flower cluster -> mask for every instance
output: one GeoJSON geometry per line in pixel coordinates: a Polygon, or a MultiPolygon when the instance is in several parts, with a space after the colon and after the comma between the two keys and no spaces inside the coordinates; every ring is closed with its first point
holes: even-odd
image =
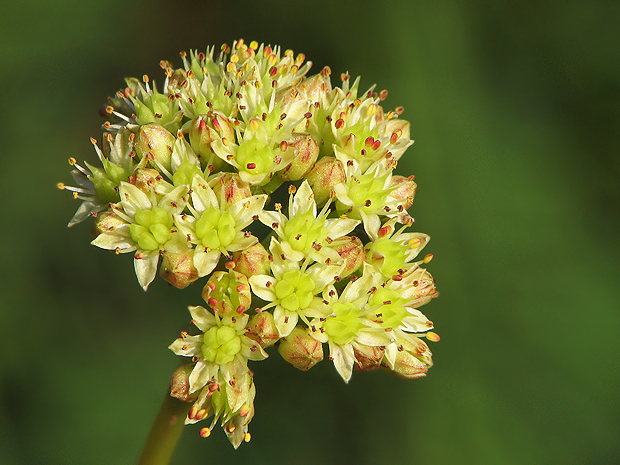
{"type": "Polygon", "coordinates": [[[288,363],[305,371],[324,358],[324,343],[339,374],[348,383],[353,370],[365,371],[381,367],[407,379],[422,377],[432,364],[431,353],[423,339],[438,341],[432,323],[417,309],[437,295],[433,278],[424,267],[433,255],[416,259],[429,240],[426,234],[408,231],[414,222],[409,212],[417,186],[412,178],[392,174],[400,158],[411,144],[409,123],[399,118],[403,108],[385,112],[380,104],[388,92],[359,91],[359,81],[343,73],[341,87],[332,86],[330,68],[307,77],[311,64],[300,54],[240,40],[216,53],[212,47],[204,53],[181,53],[183,68],[175,69],[167,60],[160,63],[166,76],[161,90],[147,77],[127,80],[127,87],[108,100],[102,142],[92,141],[102,166],[80,165],[70,158],[76,187],[60,184],[82,202],[68,226],[96,217],[96,246],[120,253],[133,253],[135,273],[145,291],[158,274],[177,289],[206,278],[203,294],[207,307],[189,307],[197,335],[182,334],[169,349],[192,360],[174,374],[172,395],[192,403],[186,424],[213,417],[211,425],[200,430],[206,437],[219,419],[234,447],[250,438],[247,427],[254,413],[255,386],[247,361],[267,358],[266,348],[274,345],[288,363]]]}

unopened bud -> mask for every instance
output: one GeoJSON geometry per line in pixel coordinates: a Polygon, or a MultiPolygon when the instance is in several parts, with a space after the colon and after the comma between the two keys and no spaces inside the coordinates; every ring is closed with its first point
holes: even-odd
{"type": "Polygon", "coordinates": [[[392,190],[390,194],[395,199],[402,201],[401,204],[406,211],[411,205],[412,205],[417,188],[417,184],[412,179],[402,176],[393,176],[390,183],[390,187],[392,190]]]}
{"type": "Polygon", "coordinates": [[[162,182],[162,177],[158,170],[147,168],[143,168],[136,171],[134,175],[129,178],[129,183],[134,185],[143,192],[148,193],[154,190],[157,183],[162,182]]]}
{"type": "Polygon", "coordinates": [[[265,248],[259,242],[253,245],[244,250],[233,253],[233,259],[236,264],[235,270],[247,276],[248,278],[255,275],[266,275],[270,273],[271,268],[269,258],[269,254],[265,248]]]}
{"type": "Polygon", "coordinates": [[[194,119],[191,123],[189,131],[189,138],[191,147],[201,160],[204,167],[211,158],[217,169],[223,163],[219,157],[213,157],[213,151],[210,144],[216,140],[224,139],[235,141],[235,135],[234,127],[230,120],[223,115],[211,111],[208,115],[201,115],[194,119]]]}
{"type": "Polygon", "coordinates": [[[136,138],[135,147],[137,155],[141,158],[147,155],[149,159],[153,160],[152,164],[157,167],[157,162],[167,170],[171,172],[171,156],[176,139],[176,137],[163,127],[155,123],[151,123],[142,126],[136,138]]]}
{"type": "Polygon", "coordinates": [[[184,402],[194,402],[198,397],[198,392],[194,393],[190,393],[190,384],[189,379],[194,367],[194,363],[189,363],[181,366],[175,370],[172,376],[170,386],[170,395],[175,398],[184,402]]]}
{"type": "Polygon", "coordinates": [[[305,93],[306,98],[314,102],[320,100],[321,93],[328,93],[331,91],[331,87],[325,77],[320,74],[316,74],[306,79],[298,86],[301,91],[305,93]]]}
{"type": "Polygon", "coordinates": [[[282,339],[278,349],[279,353],[288,363],[297,368],[304,371],[308,370],[317,363],[323,360],[323,350],[321,342],[309,335],[307,330],[297,326],[293,330],[287,337],[282,339]]]}
{"type": "Polygon", "coordinates": [[[241,313],[246,309],[250,307],[252,298],[250,289],[250,285],[246,276],[232,269],[227,272],[221,271],[214,272],[210,277],[202,292],[203,299],[216,311],[221,314],[236,314],[241,313]],[[241,307],[241,312],[238,311],[241,307]]]}
{"type": "Polygon", "coordinates": [[[276,326],[272,313],[265,311],[264,312],[256,313],[248,323],[246,335],[260,344],[263,349],[273,345],[280,339],[279,332],[276,326]]]}
{"type": "Polygon", "coordinates": [[[356,362],[353,366],[356,371],[369,371],[378,369],[384,356],[385,351],[385,347],[381,346],[368,346],[360,344],[356,344],[353,346],[356,362]]]}
{"type": "Polygon", "coordinates": [[[305,176],[311,169],[314,165],[318,157],[319,151],[319,146],[315,139],[309,134],[293,134],[293,139],[288,142],[288,146],[294,147],[297,151],[297,153],[290,164],[278,173],[281,178],[287,181],[293,181],[298,180],[305,176]]]}
{"type": "Polygon", "coordinates": [[[425,376],[429,366],[410,353],[405,350],[397,352],[394,368],[390,370],[386,363],[382,365],[397,376],[404,379],[417,379],[425,376]]]}
{"type": "Polygon", "coordinates": [[[338,240],[338,244],[334,248],[336,251],[344,261],[344,268],[340,275],[341,279],[358,270],[366,260],[366,254],[364,246],[359,238],[354,236],[352,237],[344,236],[338,240]]]}
{"type": "Polygon", "coordinates": [[[101,214],[97,217],[97,221],[95,225],[95,237],[102,233],[115,231],[117,227],[126,224],[123,220],[112,211],[108,211],[101,214]]]}
{"type": "Polygon", "coordinates": [[[193,264],[193,254],[189,253],[178,253],[166,252],[163,256],[160,273],[160,276],[170,284],[179,289],[183,289],[192,284],[200,277],[198,271],[193,264]]]}
{"type": "Polygon", "coordinates": [[[239,175],[235,173],[225,172],[221,173],[211,180],[209,184],[220,201],[220,207],[222,208],[230,206],[240,200],[250,197],[252,194],[249,184],[242,181],[239,175]]]}
{"type": "Polygon", "coordinates": [[[345,182],[346,178],[345,172],[341,162],[333,157],[323,157],[313,167],[306,177],[314,193],[316,202],[318,206],[323,205],[329,199],[334,186],[340,183],[345,182]]]}

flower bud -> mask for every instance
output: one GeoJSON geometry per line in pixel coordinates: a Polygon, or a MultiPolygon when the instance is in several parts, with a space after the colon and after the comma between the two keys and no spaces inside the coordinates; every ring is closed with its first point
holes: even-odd
{"type": "Polygon", "coordinates": [[[406,273],[403,277],[404,284],[412,285],[415,289],[415,293],[410,304],[412,307],[416,308],[427,303],[434,298],[438,296],[434,278],[432,276],[425,268],[417,267],[406,273]]]}
{"type": "Polygon", "coordinates": [[[233,204],[240,200],[250,197],[252,194],[249,184],[242,181],[239,175],[235,173],[223,172],[210,181],[209,184],[220,201],[220,206],[222,209],[230,207],[233,204]]]}
{"type": "Polygon", "coordinates": [[[297,368],[304,371],[308,370],[317,363],[323,360],[323,350],[321,342],[309,335],[307,330],[297,326],[293,330],[288,336],[282,339],[278,349],[279,353],[288,363],[297,368]]]}
{"type": "Polygon", "coordinates": [[[175,136],[163,127],[155,123],[151,123],[142,126],[136,138],[135,147],[136,152],[140,158],[148,154],[149,158],[156,162],[154,166],[158,163],[167,170],[171,172],[171,156],[176,140],[175,136]]]}
{"type": "Polygon", "coordinates": [[[188,363],[181,366],[175,370],[172,376],[170,384],[170,395],[175,398],[184,402],[194,402],[198,397],[198,392],[191,394],[190,391],[190,384],[189,379],[192,371],[195,365],[192,363],[188,363]]]}
{"type": "Polygon", "coordinates": [[[103,233],[115,231],[117,227],[126,224],[114,211],[108,211],[98,216],[97,221],[95,225],[95,237],[103,233]]]}
{"type": "Polygon", "coordinates": [[[379,368],[385,352],[385,347],[381,346],[370,346],[359,344],[353,345],[356,362],[352,367],[357,371],[371,371],[379,368]]]}
{"type": "Polygon", "coordinates": [[[135,174],[129,178],[129,183],[134,185],[143,192],[148,194],[150,192],[154,190],[157,183],[163,180],[163,178],[160,173],[156,170],[148,168],[144,168],[136,170],[135,174]]]}
{"type": "Polygon", "coordinates": [[[189,132],[190,146],[199,157],[204,168],[208,162],[212,163],[216,169],[222,166],[223,162],[219,157],[215,156],[211,146],[211,142],[225,138],[230,141],[235,141],[235,135],[234,127],[228,118],[221,114],[212,112],[206,115],[200,115],[191,122],[189,132]]]}
{"type": "Polygon", "coordinates": [[[401,206],[406,210],[412,205],[417,188],[417,184],[413,180],[413,176],[408,177],[400,176],[393,176],[390,183],[390,188],[393,189],[390,194],[394,199],[402,201],[401,206]]]}
{"type": "Polygon", "coordinates": [[[309,134],[304,134],[294,133],[292,141],[288,141],[288,146],[296,148],[297,152],[290,164],[277,174],[285,181],[293,181],[298,180],[305,176],[314,165],[318,157],[319,151],[319,147],[315,139],[309,134]]]}
{"type": "Polygon", "coordinates": [[[178,253],[166,252],[163,256],[160,272],[160,276],[170,284],[179,289],[183,289],[192,284],[200,277],[198,271],[193,264],[193,253],[178,253]]]}
{"type": "Polygon", "coordinates": [[[275,323],[272,313],[265,311],[264,312],[256,313],[249,323],[248,322],[246,335],[260,344],[263,349],[271,346],[277,342],[280,339],[278,330],[275,323]]]}
{"type": "Polygon", "coordinates": [[[331,91],[331,87],[324,78],[321,74],[317,74],[310,77],[306,79],[297,87],[305,93],[307,99],[313,102],[320,101],[321,93],[328,93],[331,91]]]}
{"type": "Polygon", "coordinates": [[[314,193],[317,206],[322,206],[330,198],[334,185],[345,182],[346,178],[345,172],[341,162],[333,157],[323,157],[313,167],[306,177],[314,193]]]}
{"type": "Polygon", "coordinates": [[[358,270],[366,260],[366,254],[365,249],[360,239],[354,236],[350,237],[348,236],[344,236],[338,240],[338,244],[334,248],[336,251],[344,261],[344,268],[340,275],[341,279],[358,270]]]}
{"type": "Polygon", "coordinates": [[[257,243],[244,250],[233,253],[233,259],[236,263],[235,270],[247,276],[248,278],[255,275],[269,275],[271,268],[269,258],[269,254],[265,248],[259,243],[257,243]]]}
{"type": "MultiPolygon", "coordinates": [[[[404,379],[417,379],[425,376],[429,366],[410,353],[405,350],[397,352],[394,369],[389,370],[397,376],[404,379]]],[[[389,369],[387,364],[381,365],[389,369]]]]}
{"type": "Polygon", "coordinates": [[[242,313],[250,307],[252,298],[250,290],[250,285],[246,276],[231,269],[229,272],[219,271],[213,273],[209,279],[202,292],[202,297],[209,306],[222,315],[236,313],[242,313]]]}

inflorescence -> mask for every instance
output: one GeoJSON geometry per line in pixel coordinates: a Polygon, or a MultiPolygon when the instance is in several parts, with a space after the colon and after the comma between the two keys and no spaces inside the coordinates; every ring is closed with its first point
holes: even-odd
{"type": "Polygon", "coordinates": [[[438,295],[433,278],[423,266],[433,255],[415,260],[430,238],[425,234],[407,231],[414,222],[409,212],[417,186],[413,179],[392,173],[411,141],[409,123],[399,118],[403,108],[385,112],[380,104],[388,91],[358,93],[359,80],[342,73],[342,87],[332,87],[330,68],[307,77],[311,64],[303,55],[241,40],[216,51],[181,53],[184,68],[176,69],[167,60],[160,63],[166,75],[161,93],[149,77],[126,79],[127,87],[108,100],[101,144],[91,139],[102,166],[70,162],[77,187],[58,185],[82,201],[69,227],[93,216],[96,221],[96,246],[119,253],[133,253],[136,276],[145,291],[157,274],[179,290],[204,277],[207,281],[202,294],[207,306],[189,307],[198,335],[183,334],[169,346],[174,353],[192,360],[173,374],[171,395],[193,404],[185,422],[191,424],[212,416],[211,426],[201,428],[200,435],[207,437],[219,419],[233,446],[249,440],[248,424],[254,414],[255,385],[247,361],[267,358],[266,347],[275,346],[287,363],[306,371],[324,358],[323,343],[329,346],[329,357],[346,383],[354,370],[365,371],[382,367],[405,379],[423,377],[432,364],[431,353],[422,338],[437,342],[432,323],[417,309],[438,295]]]}

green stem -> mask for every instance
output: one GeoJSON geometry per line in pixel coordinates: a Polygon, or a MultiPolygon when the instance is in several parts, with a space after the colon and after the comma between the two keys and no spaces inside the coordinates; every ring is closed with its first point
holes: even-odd
{"type": "Polygon", "coordinates": [[[189,410],[192,404],[188,402],[183,402],[175,398],[171,397],[168,391],[153,425],[139,461],[137,465],[168,465],[183,431],[184,421],[189,410]]]}

